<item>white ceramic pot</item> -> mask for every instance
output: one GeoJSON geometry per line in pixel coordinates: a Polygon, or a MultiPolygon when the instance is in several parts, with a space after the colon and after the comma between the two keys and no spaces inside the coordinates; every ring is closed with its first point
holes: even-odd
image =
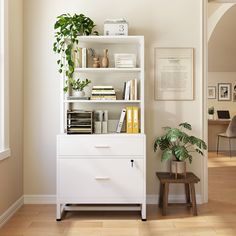
{"type": "Polygon", "coordinates": [[[213,120],[214,118],[214,114],[208,114],[208,119],[213,120]]]}
{"type": "Polygon", "coordinates": [[[177,174],[181,174],[186,175],[186,162],[184,161],[180,161],[172,160],[171,163],[171,173],[175,174],[175,175],[177,179],[177,174]]]}
{"type": "Polygon", "coordinates": [[[85,92],[83,91],[77,91],[73,90],[73,96],[78,97],[84,97],[85,96],[85,92]]]}

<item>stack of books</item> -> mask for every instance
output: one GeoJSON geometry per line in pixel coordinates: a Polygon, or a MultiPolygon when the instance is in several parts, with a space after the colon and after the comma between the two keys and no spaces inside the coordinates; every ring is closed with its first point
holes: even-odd
{"type": "Polygon", "coordinates": [[[91,98],[89,99],[94,100],[116,100],[116,94],[114,89],[113,86],[93,86],[92,91],[91,98]]]}
{"type": "Polygon", "coordinates": [[[123,98],[125,100],[137,100],[138,98],[138,90],[137,79],[133,79],[133,80],[128,81],[124,83],[123,98]]]}

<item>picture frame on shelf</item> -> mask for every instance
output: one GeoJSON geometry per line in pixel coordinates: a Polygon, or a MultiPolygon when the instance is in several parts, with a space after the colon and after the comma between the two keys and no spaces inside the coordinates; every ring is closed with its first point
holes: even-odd
{"type": "Polygon", "coordinates": [[[208,99],[216,99],[216,86],[208,86],[208,99]]]}
{"type": "Polygon", "coordinates": [[[231,101],[231,83],[218,83],[218,101],[231,101]]]}
{"type": "Polygon", "coordinates": [[[171,100],[175,101],[180,100],[194,100],[194,48],[164,48],[154,47],[154,100],[171,100]]]}

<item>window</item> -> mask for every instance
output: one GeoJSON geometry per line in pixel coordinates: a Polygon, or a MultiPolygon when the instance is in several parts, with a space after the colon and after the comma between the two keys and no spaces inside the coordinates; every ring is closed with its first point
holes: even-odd
{"type": "Polygon", "coordinates": [[[10,156],[9,141],[9,91],[8,64],[8,34],[7,29],[8,31],[7,22],[7,10],[8,12],[7,4],[7,0],[0,0],[0,160],[2,160],[10,156]]]}

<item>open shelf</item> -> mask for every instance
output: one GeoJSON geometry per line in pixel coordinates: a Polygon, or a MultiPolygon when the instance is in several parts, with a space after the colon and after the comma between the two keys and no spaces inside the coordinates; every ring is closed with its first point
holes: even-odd
{"type": "Polygon", "coordinates": [[[67,99],[63,101],[66,103],[139,103],[142,101],[138,100],[74,100],[72,99],[70,100],[67,99]]]}
{"type": "Polygon", "coordinates": [[[136,72],[141,72],[141,68],[75,68],[75,72],[80,73],[87,73],[92,72],[90,73],[99,72],[119,72],[117,73],[124,72],[126,73],[131,72],[129,73],[136,72]]]}
{"type": "Polygon", "coordinates": [[[78,37],[79,43],[89,43],[87,42],[94,43],[111,44],[137,44],[141,43],[144,39],[144,37],[142,36],[80,36],[78,37]]]}

